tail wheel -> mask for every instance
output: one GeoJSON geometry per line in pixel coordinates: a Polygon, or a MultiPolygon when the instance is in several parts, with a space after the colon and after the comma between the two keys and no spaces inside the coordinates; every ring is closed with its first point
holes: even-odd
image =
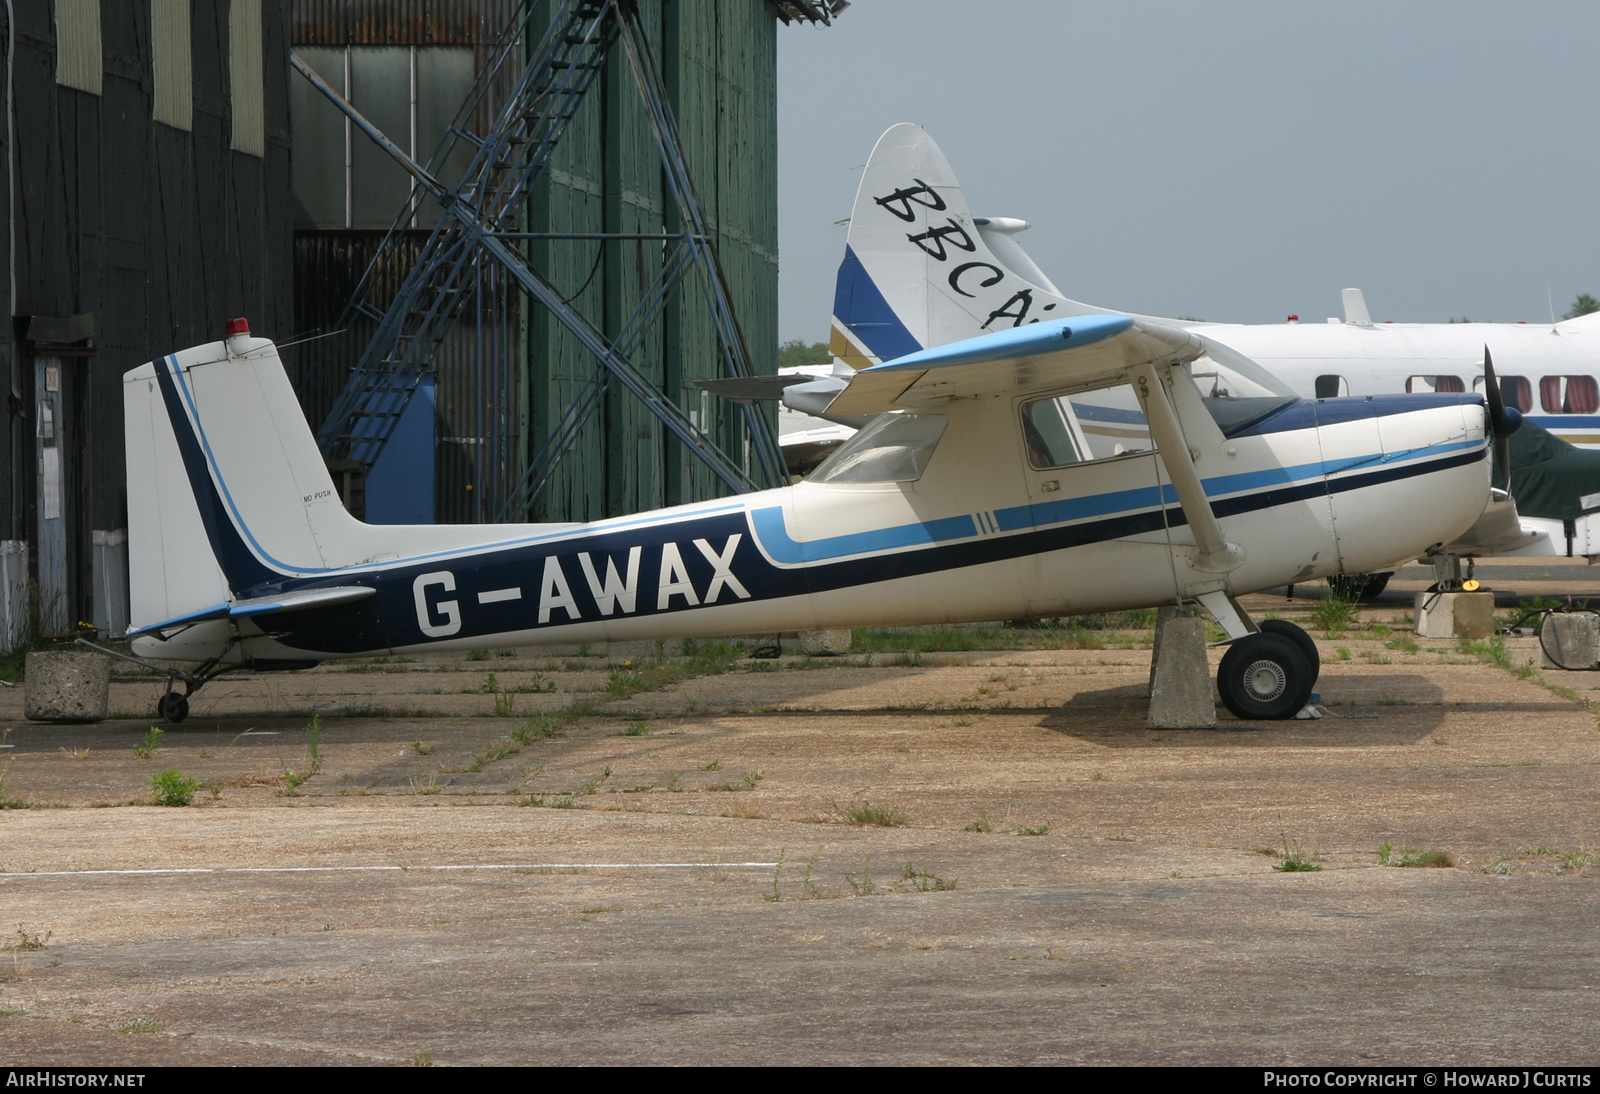
{"type": "Polygon", "coordinates": [[[174,691],[169,691],[162,696],[158,704],[158,716],[169,723],[176,724],[185,720],[189,712],[189,706],[186,696],[174,691]]]}
{"type": "Polygon", "coordinates": [[[1306,657],[1294,641],[1279,634],[1261,632],[1244,637],[1229,646],[1218,672],[1219,692],[1227,709],[1243,720],[1275,720],[1291,718],[1307,703],[1315,678],[1306,657]]]}
{"type": "Polygon", "coordinates": [[[1276,619],[1268,619],[1259,624],[1261,632],[1283,636],[1293,642],[1306,658],[1310,668],[1312,685],[1314,686],[1320,674],[1320,655],[1314,642],[1306,631],[1289,621],[1276,619]]]}

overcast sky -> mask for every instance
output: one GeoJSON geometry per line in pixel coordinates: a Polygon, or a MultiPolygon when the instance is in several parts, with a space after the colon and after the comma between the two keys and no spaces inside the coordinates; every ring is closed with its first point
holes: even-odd
{"type": "Polygon", "coordinates": [[[1087,303],[1151,314],[1258,323],[1340,315],[1339,289],[1361,286],[1376,321],[1548,320],[1547,283],[1559,316],[1579,291],[1600,295],[1600,3],[1582,2],[1256,2],[1002,0],[858,0],[829,27],[779,26],[780,338],[826,340],[837,267],[862,165],[881,131],[902,120],[924,125],[949,158],[975,215],[1023,217],[1035,226],[1019,240],[1065,294],[1087,303]]]}

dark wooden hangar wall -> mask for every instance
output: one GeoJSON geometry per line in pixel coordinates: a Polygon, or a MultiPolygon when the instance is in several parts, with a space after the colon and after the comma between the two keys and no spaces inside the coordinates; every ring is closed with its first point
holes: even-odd
{"type": "MultiPolygon", "coordinates": [[[[56,84],[55,5],[41,0],[13,4],[16,19],[13,88],[15,237],[16,315],[57,316],[94,313],[96,355],[79,361],[84,421],[76,431],[77,496],[69,495],[75,618],[88,619],[88,531],[127,526],[120,375],[160,354],[222,337],[225,320],[244,315],[261,334],[283,336],[292,321],[292,258],[287,91],[288,0],[263,0],[265,157],[230,150],[229,2],[208,0],[191,5],[193,120],[191,133],[156,122],[152,118],[151,9],[148,0],[101,0],[103,91],[98,95],[56,84]]],[[[15,323],[3,346],[20,366],[7,372],[28,386],[8,420],[12,432],[32,437],[32,369],[15,323]]],[[[0,539],[33,538],[32,498],[12,497],[4,508],[0,539]]],[[[33,448],[12,438],[4,458],[25,463],[17,476],[5,467],[8,492],[32,487],[33,448]]]]}

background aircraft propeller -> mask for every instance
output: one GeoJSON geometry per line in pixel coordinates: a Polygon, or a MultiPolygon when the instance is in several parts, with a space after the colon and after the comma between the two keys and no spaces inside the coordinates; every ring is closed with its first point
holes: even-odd
{"type": "Polygon", "coordinates": [[[1510,437],[1522,423],[1520,411],[1508,412],[1503,400],[1499,384],[1495,373],[1489,348],[1485,344],[1484,353],[1484,391],[1489,412],[1489,420],[1494,446],[1494,459],[1504,474],[1508,496],[1511,492],[1510,437]]]}

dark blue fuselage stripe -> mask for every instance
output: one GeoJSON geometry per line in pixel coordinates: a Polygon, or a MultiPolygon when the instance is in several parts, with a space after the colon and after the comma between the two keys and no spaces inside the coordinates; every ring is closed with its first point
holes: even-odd
{"type": "MultiPolygon", "coordinates": [[[[703,594],[711,583],[711,568],[691,542],[704,538],[720,552],[735,534],[741,535],[731,570],[756,601],[828,592],[1111,541],[1187,523],[1181,508],[1171,507],[1086,522],[839,561],[783,568],[770,564],[755,546],[747,513],[722,514],[695,521],[577,537],[557,544],[532,545],[450,560],[434,560],[364,575],[362,582],[376,585],[379,594],[358,604],[275,613],[268,624],[286,645],[310,651],[350,653],[428,643],[415,623],[415,580],[433,570],[449,568],[457,588],[434,587],[429,604],[452,600],[462,615],[460,631],[447,636],[455,640],[551,627],[695,610],[680,593],[670,598],[666,608],[658,607],[658,560],[664,543],[678,543],[693,586],[703,594]],[[609,558],[622,570],[633,546],[644,547],[634,613],[605,615],[598,609],[575,556],[588,551],[602,574],[609,558]],[[578,606],[575,614],[558,608],[544,625],[536,621],[544,559],[554,553],[578,606]],[[479,605],[477,593],[517,585],[524,593],[520,601],[479,605]]],[[[1212,503],[1221,518],[1420,476],[1484,460],[1485,448],[1451,456],[1277,488],[1212,503]]],[[[724,588],[717,602],[724,606],[739,601],[724,588]]],[[[314,582],[290,580],[283,587],[311,587],[314,582]]]]}

